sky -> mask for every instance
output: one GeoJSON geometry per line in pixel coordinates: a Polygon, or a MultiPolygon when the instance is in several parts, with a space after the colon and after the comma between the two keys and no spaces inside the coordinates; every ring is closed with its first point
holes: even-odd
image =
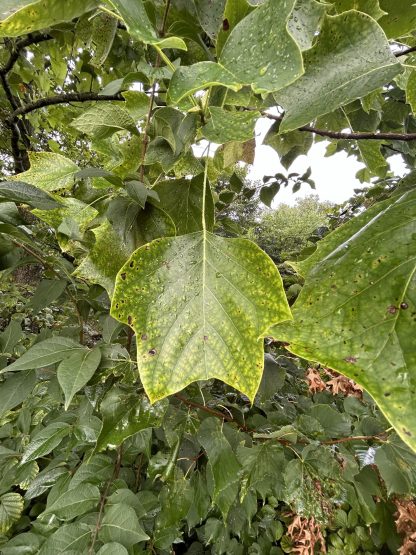
{"type": "MultiPolygon", "coordinates": [[[[313,145],[307,156],[301,156],[297,158],[290,168],[290,172],[304,173],[309,166],[312,170],[311,178],[315,181],[316,189],[312,190],[306,183],[297,194],[293,194],[290,188],[282,188],[275,198],[272,207],[277,208],[279,204],[285,203],[292,205],[296,203],[296,199],[316,193],[322,201],[330,201],[334,203],[341,203],[351,197],[354,193],[354,189],[364,187],[355,177],[356,172],[364,166],[353,157],[347,157],[346,153],[341,152],[325,158],[325,152],[328,142],[323,141],[313,145]]],[[[256,144],[255,159],[247,177],[252,181],[261,180],[264,175],[273,175],[279,171],[287,176],[287,172],[279,162],[279,157],[272,147],[261,144],[269,128],[274,122],[262,117],[256,124],[256,144]]],[[[395,174],[400,176],[405,173],[405,167],[399,154],[389,158],[392,170],[395,174]]]]}

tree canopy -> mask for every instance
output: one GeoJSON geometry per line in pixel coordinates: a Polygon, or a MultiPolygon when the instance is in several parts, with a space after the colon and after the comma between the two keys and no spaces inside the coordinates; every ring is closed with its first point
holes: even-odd
{"type": "MultiPolygon", "coordinates": [[[[2,292],[0,348],[0,468],[0,548],[5,555],[24,553],[142,553],[313,554],[316,549],[336,553],[411,552],[414,547],[416,418],[414,410],[416,379],[416,200],[414,168],[416,152],[416,10],[412,0],[69,0],[6,0],[0,8],[0,264],[2,292]],[[315,186],[308,171],[300,176],[289,171],[294,160],[325,138],[328,157],[343,150],[364,164],[358,175],[364,189],[336,214],[331,233],[318,235],[309,256],[292,257],[289,278],[258,245],[248,239],[239,216],[254,215],[253,198],[270,206],[282,186],[315,186]],[[244,165],[254,163],[256,122],[262,117],[273,122],[263,142],[275,150],[288,173],[267,177],[255,188],[244,179],[244,165]],[[399,153],[409,171],[402,180],[391,174],[389,156],[399,153]],[[301,292],[292,306],[287,288],[295,282],[301,292]]],[[[280,245],[294,256],[306,238],[295,229],[296,241],[280,245]]],[[[286,225],[293,211],[281,209],[286,225]]]]}

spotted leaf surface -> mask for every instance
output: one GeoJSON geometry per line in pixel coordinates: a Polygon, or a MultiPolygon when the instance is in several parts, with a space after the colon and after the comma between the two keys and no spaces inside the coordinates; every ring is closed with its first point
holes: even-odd
{"type": "Polygon", "coordinates": [[[127,323],[135,330],[137,338],[137,355],[140,377],[152,403],[182,389],[192,381],[218,378],[246,394],[250,399],[254,399],[263,372],[263,337],[274,323],[291,318],[280,276],[273,262],[254,244],[244,239],[227,239],[203,231],[177,237],[159,239],[135,251],[118,274],[110,313],[120,321],[127,323]]]}
{"type": "Polygon", "coordinates": [[[414,331],[416,317],[416,192],[412,191],[374,206],[362,215],[353,219],[323,240],[314,255],[297,267],[306,278],[306,283],[293,309],[294,323],[278,325],[271,331],[277,339],[289,342],[290,351],[309,360],[315,360],[348,376],[367,389],[403,440],[416,451],[416,417],[414,409],[414,397],[416,390],[416,353],[414,331]]]}
{"type": "Polygon", "coordinates": [[[256,121],[260,117],[260,113],[256,111],[239,112],[235,111],[228,111],[218,107],[213,106],[209,110],[211,117],[208,123],[204,126],[202,131],[205,137],[210,141],[221,144],[232,141],[244,142],[250,139],[254,138],[254,129],[256,121]]]}
{"type": "Polygon", "coordinates": [[[74,174],[79,171],[78,166],[73,162],[67,158],[59,154],[50,152],[29,152],[30,169],[24,172],[9,178],[10,181],[22,181],[38,187],[43,190],[50,192],[69,187],[74,184],[74,174]]]}
{"type": "Polygon", "coordinates": [[[280,131],[290,131],[308,123],[318,116],[330,112],[340,106],[365,95],[391,81],[401,70],[401,66],[391,51],[387,40],[381,28],[369,15],[352,10],[338,16],[327,16],[323,23],[320,34],[314,46],[304,54],[305,73],[297,81],[275,95],[277,102],[284,107],[286,114],[280,127],[280,131]],[[341,66],[343,71],[338,71],[341,66]]]}
{"type": "Polygon", "coordinates": [[[261,5],[239,22],[233,29],[222,50],[219,62],[231,72],[241,84],[251,85],[255,92],[261,92],[276,91],[290,84],[303,74],[303,66],[301,52],[297,44],[288,31],[287,25],[295,0],[268,0],[261,5]]]}

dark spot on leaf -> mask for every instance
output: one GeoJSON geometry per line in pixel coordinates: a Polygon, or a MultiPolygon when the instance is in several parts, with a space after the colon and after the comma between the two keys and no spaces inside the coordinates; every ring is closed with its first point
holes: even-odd
{"type": "Polygon", "coordinates": [[[132,260],[129,265],[132,269],[134,267],[134,263],[132,260]]]}
{"type": "Polygon", "coordinates": [[[148,338],[147,334],[143,333],[141,336],[141,339],[144,341],[146,341],[148,338]]]}
{"type": "Polygon", "coordinates": [[[223,26],[222,24],[223,30],[224,31],[228,31],[230,27],[229,22],[227,18],[226,17],[223,21],[223,26]]]}
{"type": "Polygon", "coordinates": [[[124,273],[120,274],[121,279],[125,280],[126,278],[126,273],[122,272],[124,273]]]}
{"type": "Polygon", "coordinates": [[[131,315],[128,315],[127,320],[129,325],[131,325],[132,321],[132,319],[131,315]]]}
{"type": "Polygon", "coordinates": [[[408,304],[406,302],[402,302],[400,305],[400,308],[404,310],[408,308],[408,304]]]}
{"type": "Polygon", "coordinates": [[[402,429],[405,434],[410,437],[412,437],[412,436],[411,432],[404,428],[402,429]]]}
{"type": "Polygon", "coordinates": [[[388,397],[392,394],[389,392],[385,392],[384,395],[386,397],[388,397]]]}
{"type": "Polygon", "coordinates": [[[344,359],[344,360],[349,363],[353,364],[357,362],[357,358],[353,356],[349,356],[344,359]]]}
{"type": "Polygon", "coordinates": [[[150,349],[148,352],[149,355],[154,356],[156,353],[156,349],[150,349]]]}
{"type": "Polygon", "coordinates": [[[204,341],[207,341],[208,340],[208,336],[206,335],[203,336],[204,341]]]}
{"type": "Polygon", "coordinates": [[[392,305],[388,307],[387,311],[391,314],[395,314],[397,311],[398,310],[396,306],[392,305]]]}

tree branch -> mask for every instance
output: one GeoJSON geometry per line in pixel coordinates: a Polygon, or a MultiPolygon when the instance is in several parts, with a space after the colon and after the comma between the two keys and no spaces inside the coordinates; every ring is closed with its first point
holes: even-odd
{"type": "Polygon", "coordinates": [[[104,101],[124,101],[124,99],[119,92],[113,95],[100,95],[94,92],[86,92],[82,93],[67,93],[60,95],[42,98],[38,100],[20,107],[16,109],[11,115],[8,122],[16,121],[17,117],[47,106],[62,104],[66,104],[72,102],[104,101]]]}
{"type": "Polygon", "coordinates": [[[393,54],[397,57],[404,56],[416,51],[416,46],[412,47],[410,47],[402,51],[396,52],[393,54]]]}
{"type": "MultiPolygon", "coordinates": [[[[320,129],[307,125],[297,128],[298,131],[310,132],[320,136],[334,139],[349,140],[395,140],[408,142],[416,140],[416,133],[407,133],[381,132],[342,132],[320,129]]],[[[262,112],[263,116],[275,121],[281,122],[284,117],[281,115],[273,115],[266,112],[262,112]]]]}
{"type": "Polygon", "coordinates": [[[0,70],[0,75],[5,75],[11,71],[17,61],[22,50],[31,45],[50,40],[54,37],[46,33],[38,33],[36,34],[30,34],[25,38],[18,41],[14,44],[12,51],[8,60],[4,66],[0,70]]]}

